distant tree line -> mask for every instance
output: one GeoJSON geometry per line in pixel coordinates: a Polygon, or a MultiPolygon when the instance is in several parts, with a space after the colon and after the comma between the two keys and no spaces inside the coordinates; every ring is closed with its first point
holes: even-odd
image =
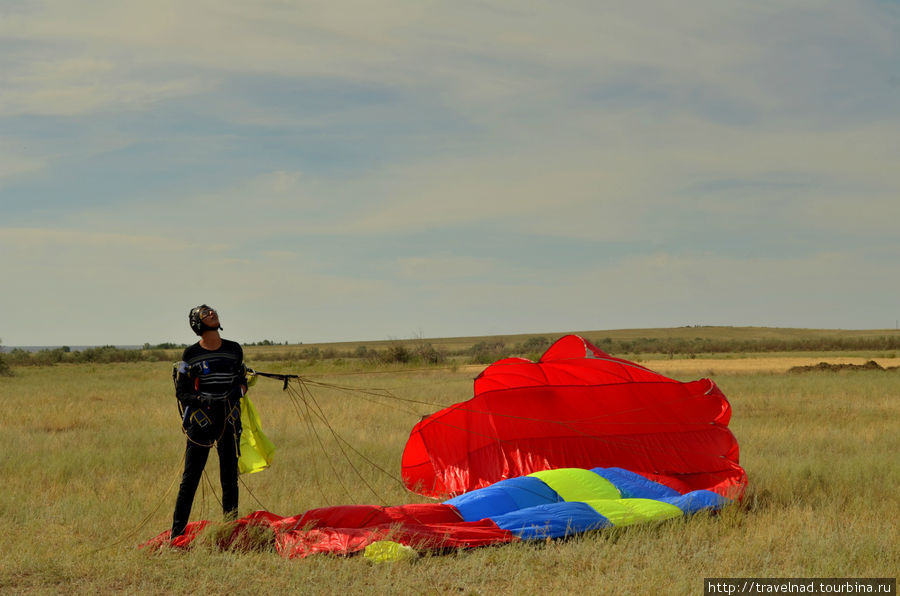
{"type": "MultiPolygon", "coordinates": [[[[475,364],[487,364],[506,357],[523,357],[536,361],[558,337],[533,336],[521,342],[509,343],[500,338],[478,341],[469,347],[451,350],[420,340],[395,341],[378,348],[359,345],[351,349],[341,350],[335,347],[321,348],[314,346],[266,352],[265,360],[364,360],[377,364],[395,363],[400,364],[442,364],[451,360],[475,364]]],[[[793,340],[762,339],[758,340],[717,340],[699,337],[692,339],[651,337],[622,340],[605,337],[588,339],[600,349],[614,356],[653,354],[690,357],[702,354],[855,351],[900,351],[900,335],[866,338],[804,338],[793,340]]]]}
{"type": "MultiPolygon", "coordinates": [[[[315,346],[278,352],[266,352],[265,360],[310,360],[363,359],[373,363],[426,364],[441,364],[451,360],[484,365],[506,357],[523,357],[536,361],[558,337],[534,336],[522,342],[508,343],[500,338],[480,341],[467,348],[449,350],[420,340],[394,341],[385,347],[375,348],[359,345],[352,349],[342,350],[332,347],[321,349],[315,346]]],[[[804,338],[793,340],[763,339],[757,340],[717,340],[705,338],[684,339],[680,338],[641,338],[622,340],[607,337],[588,340],[600,349],[614,356],[649,354],[692,356],[703,354],[854,351],[900,351],[900,335],[864,338],[804,338]]]]}
{"type": "Polygon", "coordinates": [[[156,350],[179,349],[184,349],[186,346],[186,344],[177,344],[170,342],[164,342],[164,343],[153,345],[146,343],[143,344],[143,350],[156,350]]]}
{"type": "Polygon", "coordinates": [[[753,339],[749,340],[717,339],[698,337],[692,339],[678,338],[657,338],[653,337],[619,340],[606,337],[591,341],[599,348],[611,354],[650,354],[654,353],[687,355],[704,353],[708,354],[737,353],[806,352],[895,350],[900,349],[900,335],[857,338],[849,337],[825,337],[786,339],[753,339]]]}
{"type": "Polygon", "coordinates": [[[93,347],[81,350],[72,350],[68,345],[57,348],[32,351],[17,348],[3,354],[11,366],[43,366],[64,363],[105,363],[122,362],[165,361],[172,360],[172,355],[162,349],[128,349],[107,345],[108,346],[93,347]]]}
{"type": "MultiPolygon", "coordinates": [[[[282,350],[267,350],[259,355],[259,360],[272,361],[352,361],[375,365],[393,364],[406,365],[441,365],[449,362],[458,363],[487,364],[506,357],[522,357],[535,360],[559,337],[533,336],[521,342],[510,344],[499,338],[481,340],[468,347],[450,350],[420,339],[390,341],[387,345],[376,347],[359,345],[343,350],[332,346],[326,347],[280,344],[268,340],[243,344],[247,346],[284,346],[282,350]]],[[[588,339],[597,347],[614,356],[655,354],[692,357],[701,354],[791,352],[866,351],[900,351],[900,335],[859,338],[825,337],[816,338],[739,340],[696,337],[692,339],[647,337],[624,340],[607,337],[588,339]]],[[[160,362],[177,360],[185,344],[166,343],[152,345],[145,343],[141,349],[118,348],[111,345],[74,350],[66,346],[32,352],[18,348],[0,354],[0,374],[10,374],[10,366],[49,365],[64,363],[160,362]]]]}

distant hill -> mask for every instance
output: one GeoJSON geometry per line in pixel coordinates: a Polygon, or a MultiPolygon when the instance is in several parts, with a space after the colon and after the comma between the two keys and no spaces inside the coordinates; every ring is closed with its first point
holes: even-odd
{"type": "MultiPolygon", "coordinates": [[[[818,353],[827,352],[870,357],[900,352],[900,329],[859,330],[709,326],[576,331],[440,338],[415,338],[304,344],[276,344],[267,340],[243,343],[248,360],[310,361],[346,359],[376,363],[408,363],[437,364],[450,361],[486,364],[505,357],[518,356],[535,359],[560,337],[572,333],[582,336],[601,349],[613,355],[683,355],[688,356],[744,353],[818,353]]],[[[142,349],[136,346],[81,346],[54,348],[4,348],[2,360],[8,365],[49,365],[57,363],[159,361],[177,361],[183,348],[172,344],[144,345],[142,349]]]]}
{"type": "Polygon", "coordinates": [[[540,353],[556,339],[571,333],[584,337],[602,349],[612,354],[633,353],[702,353],[863,350],[900,350],[900,329],[862,330],[712,326],[689,326],[690,327],[569,331],[462,337],[389,339],[380,340],[263,346],[253,347],[254,353],[263,357],[267,354],[278,354],[292,349],[317,354],[324,358],[389,349],[393,346],[404,346],[412,350],[426,346],[450,355],[484,352],[486,357],[540,353]]]}

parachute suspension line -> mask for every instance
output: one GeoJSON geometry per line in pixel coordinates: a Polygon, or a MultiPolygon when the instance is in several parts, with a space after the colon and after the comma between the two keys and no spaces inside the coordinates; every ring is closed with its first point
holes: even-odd
{"type": "Polygon", "coordinates": [[[242,475],[239,474],[238,478],[240,482],[246,491],[253,499],[260,508],[260,509],[268,511],[268,508],[264,505],[261,502],[256,496],[244,480],[242,475]]]}
{"type": "Polygon", "coordinates": [[[88,556],[111,549],[122,544],[127,540],[134,538],[149,522],[158,513],[161,508],[167,501],[169,494],[179,481],[182,475],[184,460],[184,455],[182,461],[167,489],[159,499],[151,511],[133,528],[122,535],[117,539],[102,546],[85,552],[84,554],[88,556]]]}
{"type": "Polygon", "coordinates": [[[308,393],[312,394],[308,387],[316,387],[324,389],[334,390],[349,394],[374,404],[382,406],[394,407],[410,414],[419,415],[419,412],[409,409],[404,409],[397,406],[390,405],[390,401],[423,404],[431,406],[440,405],[424,401],[398,397],[386,389],[368,389],[336,384],[327,383],[297,376],[294,380],[308,393]],[[381,400],[388,400],[387,402],[381,400]]]}
{"type": "MultiPolygon", "coordinates": [[[[402,479],[393,474],[378,464],[352,445],[352,444],[336,432],[330,424],[326,421],[325,422],[338,442],[343,444],[370,466],[393,480],[401,487],[405,489],[405,485],[402,479]]],[[[382,402],[370,398],[373,396],[391,398],[397,400],[401,399],[388,392],[387,390],[362,390],[357,392],[363,395],[362,399],[381,406],[386,405],[382,402]]],[[[350,463],[358,477],[362,480],[369,490],[383,505],[387,505],[387,500],[374,489],[362,476],[360,472],[342,449],[346,459],[350,463]]],[[[333,388],[348,392],[352,392],[354,388],[334,385],[333,388]]],[[[407,413],[418,415],[417,412],[407,409],[401,409],[407,413]]],[[[323,384],[318,384],[321,386],[327,386],[323,384]]]]}
{"type": "MultiPolygon", "coordinates": [[[[341,437],[329,422],[323,410],[308,387],[306,387],[304,382],[298,378],[297,383],[301,388],[304,395],[304,400],[310,412],[314,414],[327,429],[340,450],[342,455],[358,478],[378,500],[385,504],[385,500],[371,485],[365,478],[356,466],[342,445],[345,444],[350,445],[346,440],[341,437]]],[[[348,497],[353,498],[342,481],[339,480],[348,497]]],[[[354,452],[360,455],[359,451],[353,448],[354,452]]]]}
{"type": "MultiPolygon", "coordinates": [[[[207,505],[206,500],[206,496],[205,492],[208,487],[209,492],[213,497],[221,508],[223,504],[216,491],[211,481],[207,472],[206,468],[204,466],[203,476],[205,483],[203,486],[204,493],[203,498],[204,505],[207,505]]],[[[207,515],[202,516],[207,518],[207,515]]]]}
{"type": "MultiPolygon", "coordinates": [[[[202,519],[209,517],[208,512],[209,512],[206,492],[208,487],[209,492],[214,498],[221,508],[223,504],[209,477],[206,468],[204,468],[203,477],[205,484],[201,484],[201,510],[199,516],[202,519]]],[[[244,488],[262,509],[267,510],[267,508],[263,505],[243,479],[242,475],[238,474],[238,479],[244,488]]]]}
{"type": "MultiPolygon", "coordinates": [[[[305,389],[309,394],[310,398],[319,410],[321,420],[328,428],[339,447],[343,444],[361,459],[374,468],[403,486],[403,481],[380,466],[356,448],[336,431],[324,416],[324,412],[319,407],[312,393],[305,389]]],[[[386,504],[386,500],[374,490],[362,476],[358,469],[353,464],[346,452],[342,447],[341,450],[347,460],[351,465],[359,478],[363,481],[375,497],[381,500],[383,504],[386,504]]],[[[381,402],[374,401],[367,398],[362,398],[378,405],[382,405],[381,402]]],[[[371,392],[363,392],[371,395],[371,392]]]]}
{"type": "MultiPolygon", "coordinates": [[[[299,375],[260,372],[248,368],[248,374],[281,380],[283,384],[282,390],[287,392],[290,401],[299,419],[303,421],[307,430],[308,436],[315,438],[333,471],[333,466],[328,458],[326,450],[312,424],[308,406],[303,395],[295,390],[289,381],[293,379],[300,380],[299,375]]],[[[317,466],[311,466],[316,487],[322,499],[326,504],[330,504],[330,500],[327,497],[322,487],[322,483],[317,466]]]]}
{"type": "Polygon", "coordinates": [[[383,407],[388,407],[413,415],[420,416],[420,413],[410,408],[392,404],[391,400],[398,402],[427,403],[398,397],[385,390],[374,390],[356,389],[352,387],[330,384],[306,380],[305,379],[297,383],[304,383],[322,388],[335,390],[350,394],[364,401],[383,407]],[[382,401],[385,399],[389,401],[382,401]]]}
{"type": "MultiPolygon", "coordinates": [[[[453,404],[443,404],[426,401],[400,397],[385,389],[370,389],[323,382],[299,375],[261,372],[248,369],[249,374],[272,378],[283,381],[283,390],[288,391],[293,385],[292,381],[301,386],[302,390],[309,391],[309,387],[313,387],[341,391],[356,396],[364,395],[363,399],[381,405],[388,405],[384,402],[367,398],[382,398],[388,400],[429,406],[430,408],[437,407],[444,408],[453,404]]],[[[413,369],[402,372],[414,372],[424,370],[432,371],[440,369],[413,369]]],[[[403,410],[410,414],[421,415],[421,413],[413,410],[403,410]]],[[[358,373],[345,373],[348,374],[379,374],[370,371],[358,373]]]]}
{"type": "MultiPolygon", "coordinates": [[[[210,484],[205,467],[202,476],[203,481],[199,482],[200,495],[199,510],[197,513],[200,519],[209,519],[210,515],[211,509],[207,501],[208,498],[207,493],[207,485],[210,484]]],[[[215,499],[215,491],[211,491],[215,499]]]]}
{"type": "MultiPolygon", "coordinates": [[[[281,380],[283,384],[282,390],[287,392],[296,413],[305,423],[309,434],[318,444],[336,480],[348,497],[352,499],[352,494],[337,472],[336,466],[326,444],[326,440],[316,427],[316,421],[325,427],[340,451],[343,458],[350,466],[356,476],[379,502],[386,505],[386,500],[363,475],[352,459],[348,450],[372,467],[390,478],[405,489],[405,485],[400,478],[386,470],[364,454],[338,433],[329,420],[324,410],[316,399],[311,387],[340,391],[380,406],[390,407],[421,417],[421,413],[409,408],[390,404],[391,400],[401,402],[424,404],[434,407],[434,403],[400,398],[385,389],[367,389],[312,380],[299,375],[261,372],[250,370],[250,374],[281,380]]],[[[325,496],[317,469],[314,466],[313,470],[318,490],[327,504],[330,500],[325,496]]]]}
{"type": "MultiPolygon", "coordinates": [[[[346,494],[350,493],[338,475],[326,448],[313,423],[313,416],[305,397],[302,392],[297,391],[292,389],[288,394],[293,403],[300,417],[306,425],[308,436],[315,439],[319,446],[332,473],[346,494]],[[305,412],[305,417],[301,412],[301,403],[302,408],[305,412]]],[[[323,500],[326,504],[331,505],[331,502],[325,493],[317,467],[313,465],[313,470],[316,486],[323,500]]]]}

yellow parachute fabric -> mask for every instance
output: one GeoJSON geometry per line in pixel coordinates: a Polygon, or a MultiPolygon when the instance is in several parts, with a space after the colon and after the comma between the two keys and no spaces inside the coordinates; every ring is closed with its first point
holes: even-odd
{"type": "Polygon", "coordinates": [[[275,447],[262,431],[260,418],[255,408],[247,395],[244,395],[241,400],[241,420],[242,428],[238,466],[240,474],[253,473],[266,469],[270,464],[275,451],[275,447]]]}
{"type": "Polygon", "coordinates": [[[373,542],[365,548],[364,557],[370,561],[377,563],[392,562],[417,559],[419,553],[410,546],[387,540],[373,542]]]}

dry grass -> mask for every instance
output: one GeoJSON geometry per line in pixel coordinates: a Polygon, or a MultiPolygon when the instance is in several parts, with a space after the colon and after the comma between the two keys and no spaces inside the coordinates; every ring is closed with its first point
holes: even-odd
{"type": "MultiPolygon", "coordinates": [[[[540,590],[552,593],[699,593],[705,576],[894,576],[900,562],[895,516],[900,504],[900,373],[877,372],[783,374],[789,366],[835,360],[825,355],[806,359],[646,360],[645,365],[684,380],[711,375],[733,403],[733,425],[752,484],[744,503],[720,514],[595,533],[569,540],[512,545],[425,556],[412,563],[373,565],[361,557],[316,556],[291,562],[270,551],[235,553],[202,546],[192,551],[147,553],[135,545],[168,528],[183,448],[167,364],[146,363],[20,368],[12,378],[0,378],[0,395],[7,414],[0,423],[5,445],[0,454],[4,485],[0,501],[5,540],[0,556],[0,591],[14,593],[99,592],[161,593],[182,592],[291,593],[300,590],[358,593],[517,593],[540,590]]],[[[319,388],[313,394],[334,429],[385,473],[354,454],[342,457],[328,431],[318,423],[310,432],[311,412],[295,406],[278,382],[261,379],[253,394],[267,432],[279,448],[273,469],[243,479],[241,513],[262,507],[286,516],[328,504],[422,502],[397,483],[399,457],[410,428],[422,415],[471,395],[471,380],[478,369],[411,371],[396,369],[357,374],[322,367],[301,371],[329,383],[388,390],[405,402],[319,388]]],[[[198,495],[193,517],[218,519],[217,488],[198,495]]],[[[261,371],[284,365],[253,362],[261,371]]],[[[213,455],[210,482],[217,485],[213,455]]]]}
{"type": "MultiPolygon", "coordinates": [[[[689,342],[703,339],[717,345],[732,347],[747,344],[763,345],[779,343],[799,344],[811,344],[820,343],[827,347],[812,348],[833,350],[836,343],[870,340],[895,339],[900,335],[900,329],[862,330],[786,328],[714,326],[686,326],[675,328],[620,329],[498,335],[478,337],[422,338],[399,338],[384,340],[261,346],[249,346],[246,352],[262,360],[268,355],[271,359],[302,358],[301,354],[307,350],[316,350],[320,353],[353,354],[360,348],[381,351],[396,345],[404,345],[410,350],[427,343],[437,350],[451,354],[469,353],[476,344],[500,344],[509,347],[525,345],[531,340],[539,339],[552,342],[566,333],[575,333],[593,342],[602,349],[609,350],[609,344],[626,343],[651,339],[663,343],[669,340],[679,340],[689,342]]],[[[733,354],[747,348],[727,349],[733,354]]]]}

